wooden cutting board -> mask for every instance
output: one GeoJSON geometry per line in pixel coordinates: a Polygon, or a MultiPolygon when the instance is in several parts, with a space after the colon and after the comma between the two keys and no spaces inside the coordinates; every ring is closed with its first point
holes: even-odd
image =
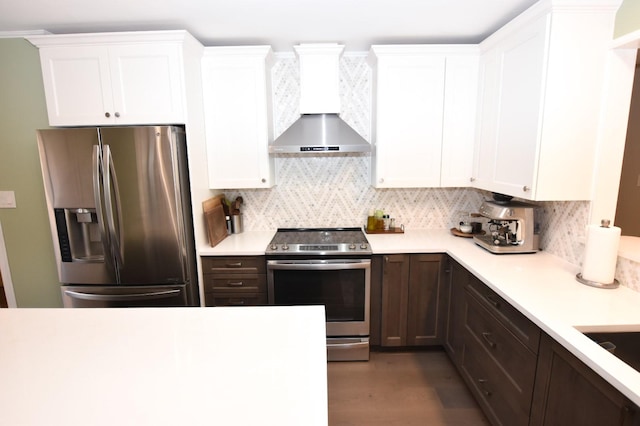
{"type": "Polygon", "coordinates": [[[207,228],[208,239],[211,247],[215,246],[227,237],[227,229],[225,215],[223,205],[224,195],[218,195],[203,202],[203,209],[205,217],[205,221],[207,228]]]}

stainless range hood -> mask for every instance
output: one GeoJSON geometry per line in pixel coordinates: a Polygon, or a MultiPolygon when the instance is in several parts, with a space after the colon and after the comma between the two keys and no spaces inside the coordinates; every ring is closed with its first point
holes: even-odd
{"type": "Polygon", "coordinates": [[[340,108],[339,89],[339,58],[345,46],[336,44],[302,44],[294,47],[299,58],[300,66],[300,88],[301,92],[300,107],[301,117],[295,122],[273,142],[269,146],[269,153],[338,153],[371,152],[371,145],[350,126],[339,117],[340,108]]]}

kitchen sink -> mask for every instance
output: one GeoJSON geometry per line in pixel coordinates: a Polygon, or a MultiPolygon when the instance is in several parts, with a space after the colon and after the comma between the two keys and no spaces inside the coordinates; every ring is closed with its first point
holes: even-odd
{"type": "Polygon", "coordinates": [[[640,332],[590,332],[584,334],[592,340],[599,344],[621,360],[640,372],[640,332]]]}

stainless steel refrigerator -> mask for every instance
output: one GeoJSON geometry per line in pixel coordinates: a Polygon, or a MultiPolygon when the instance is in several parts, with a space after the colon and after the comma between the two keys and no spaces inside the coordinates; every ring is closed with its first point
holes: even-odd
{"type": "Polygon", "coordinates": [[[198,306],[199,302],[187,161],[185,133],[180,127],[162,126],[77,128],[37,130],[37,136],[46,195],[64,307],[74,307],[198,306]]]}

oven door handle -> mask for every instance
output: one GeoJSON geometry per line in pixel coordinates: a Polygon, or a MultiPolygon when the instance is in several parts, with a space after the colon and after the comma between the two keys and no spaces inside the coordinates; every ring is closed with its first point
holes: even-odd
{"type": "Polygon", "coordinates": [[[267,269],[274,270],[334,270],[357,269],[365,269],[370,267],[371,260],[366,259],[332,259],[328,260],[294,260],[290,261],[284,260],[271,260],[267,261],[267,269]]]}

